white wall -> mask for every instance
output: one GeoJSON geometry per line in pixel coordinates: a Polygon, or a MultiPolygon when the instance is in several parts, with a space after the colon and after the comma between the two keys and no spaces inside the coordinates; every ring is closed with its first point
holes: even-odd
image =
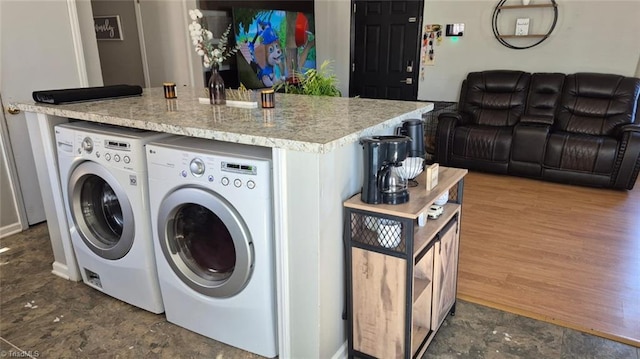
{"type": "MultiPolygon", "coordinates": [[[[619,1],[558,0],[559,17],[556,27],[550,37],[538,46],[524,50],[513,50],[502,45],[493,37],[491,21],[493,10],[498,1],[488,0],[459,1],[455,0],[425,0],[424,24],[435,23],[443,25],[450,23],[465,23],[465,34],[456,43],[445,37],[440,45],[435,45],[435,66],[425,66],[424,81],[419,82],[418,100],[457,101],[461,82],[468,72],[492,69],[514,69],[532,72],[560,72],[564,73],[589,72],[615,73],[628,76],[634,75],[640,53],[638,35],[640,31],[640,0],[619,1]]],[[[505,10],[500,16],[501,33],[507,34],[513,31],[515,17],[529,17],[532,22],[530,32],[546,32],[546,27],[535,28],[550,22],[552,13],[550,9],[505,10]]],[[[531,4],[549,2],[541,0],[532,0],[531,4]]]]}
{"type": "Polygon", "coordinates": [[[147,61],[149,69],[149,81],[151,87],[159,87],[164,82],[175,82],[178,87],[194,85],[194,71],[190,52],[193,52],[188,32],[188,25],[191,21],[188,17],[187,10],[195,8],[195,0],[169,1],[141,0],[140,5],[147,61]]]}
{"type": "MultiPolygon", "coordinates": [[[[134,0],[119,1],[107,0],[92,0],[91,5],[94,16],[107,16],[118,15],[120,22],[122,40],[97,41],[97,46],[100,56],[100,62],[103,78],[104,85],[111,85],[124,84],[145,86],[145,82],[142,63],[140,42],[138,32],[134,0]]],[[[95,38],[95,32],[92,28],[92,33],[95,38]]]]}
{"type": "Polygon", "coordinates": [[[76,2],[84,56],[84,60],[87,72],[88,86],[90,87],[103,86],[103,81],[100,63],[100,59],[97,45],[94,27],[92,8],[90,0],[78,0],[76,2]]]}
{"type": "Polygon", "coordinates": [[[326,60],[331,61],[334,72],[339,82],[338,87],[344,97],[348,96],[349,92],[350,60],[350,31],[351,7],[350,0],[315,0],[314,4],[316,35],[317,40],[316,44],[317,64],[320,65],[326,60]]]}

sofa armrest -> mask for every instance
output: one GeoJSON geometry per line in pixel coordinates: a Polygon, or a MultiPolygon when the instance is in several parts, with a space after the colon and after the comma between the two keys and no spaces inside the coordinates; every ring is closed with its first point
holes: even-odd
{"type": "Polygon", "coordinates": [[[511,155],[509,165],[509,174],[538,178],[542,177],[542,167],[546,146],[551,128],[550,124],[539,122],[521,122],[514,127],[512,139],[511,155]]]}
{"type": "Polygon", "coordinates": [[[520,120],[520,123],[533,124],[553,125],[555,119],[553,116],[543,115],[523,115],[520,120]]]}
{"type": "Polygon", "coordinates": [[[457,125],[463,125],[468,123],[469,122],[469,118],[468,116],[461,113],[455,112],[444,112],[438,115],[438,121],[441,121],[446,119],[450,119],[455,121],[457,125]]]}
{"type": "Polygon", "coordinates": [[[438,117],[438,121],[436,133],[436,162],[444,166],[449,165],[450,157],[453,146],[453,138],[456,127],[464,122],[462,114],[451,112],[440,113],[438,117]]]}
{"type": "Polygon", "coordinates": [[[631,190],[634,186],[640,170],[640,126],[635,124],[622,125],[618,130],[620,137],[619,152],[616,161],[614,170],[616,173],[613,183],[614,188],[631,190]]]}
{"type": "Polygon", "coordinates": [[[618,137],[624,135],[625,132],[640,132],[640,124],[628,124],[620,126],[616,129],[618,137]]]}

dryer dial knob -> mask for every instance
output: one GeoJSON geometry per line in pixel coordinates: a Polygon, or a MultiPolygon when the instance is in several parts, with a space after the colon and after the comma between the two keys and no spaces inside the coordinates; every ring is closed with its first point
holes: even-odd
{"type": "Polygon", "coordinates": [[[190,163],[190,170],[192,174],[196,177],[199,177],[203,175],[205,171],[205,166],[204,162],[200,159],[198,158],[194,158],[190,163]]]}
{"type": "Polygon", "coordinates": [[[94,145],[93,147],[93,142],[91,138],[87,137],[85,137],[82,142],[82,148],[85,152],[90,153],[92,152],[94,145]]]}

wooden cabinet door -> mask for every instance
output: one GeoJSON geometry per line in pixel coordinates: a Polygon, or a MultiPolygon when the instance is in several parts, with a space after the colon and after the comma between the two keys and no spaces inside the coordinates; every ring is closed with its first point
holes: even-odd
{"type": "Polygon", "coordinates": [[[358,248],[352,248],[352,283],[353,349],[378,358],[399,358],[406,357],[405,339],[408,334],[405,330],[406,316],[406,260],[400,258],[358,248]]]}
{"type": "Polygon", "coordinates": [[[432,324],[434,329],[438,328],[455,302],[456,296],[457,271],[459,234],[458,232],[459,226],[456,217],[452,221],[441,233],[439,241],[435,244],[434,273],[434,294],[432,324]]]}

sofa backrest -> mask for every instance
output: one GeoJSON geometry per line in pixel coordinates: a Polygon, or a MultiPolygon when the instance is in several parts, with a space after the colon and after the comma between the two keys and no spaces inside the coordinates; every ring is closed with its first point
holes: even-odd
{"type": "Polygon", "coordinates": [[[516,124],[524,112],[531,74],[522,71],[502,70],[490,70],[492,71],[473,72],[469,73],[462,87],[460,98],[459,110],[474,124],[496,126],[512,126],[516,124]]]}
{"type": "Polygon", "coordinates": [[[635,122],[640,90],[640,79],[611,74],[591,73],[577,73],[566,76],[563,91],[555,125],[556,129],[573,133],[578,133],[594,135],[613,135],[618,126],[635,122]]]}
{"type": "Polygon", "coordinates": [[[543,116],[551,118],[555,116],[561,98],[564,81],[566,75],[562,73],[532,73],[525,112],[526,115],[543,116]]]}

